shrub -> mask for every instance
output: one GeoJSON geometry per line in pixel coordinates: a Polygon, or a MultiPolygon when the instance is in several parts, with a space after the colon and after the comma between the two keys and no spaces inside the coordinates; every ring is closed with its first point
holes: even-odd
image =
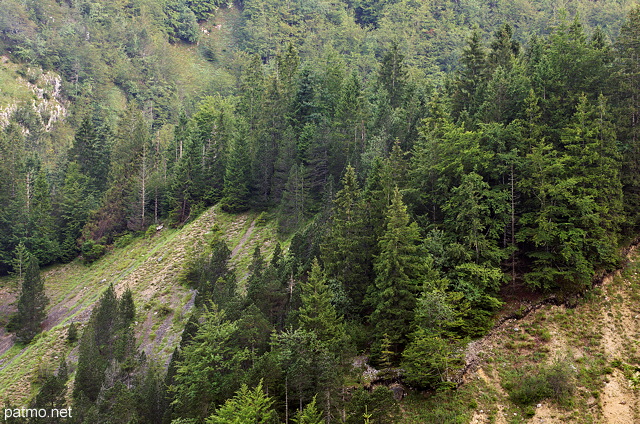
{"type": "Polygon", "coordinates": [[[125,247],[130,244],[134,237],[130,234],[123,234],[116,239],[114,243],[114,247],[121,248],[125,247]]]}
{"type": "Polygon", "coordinates": [[[75,322],[72,322],[69,327],[68,329],[67,336],[67,341],[70,343],[75,343],[78,339],[78,334],[77,327],[75,322]]]}
{"type": "Polygon", "coordinates": [[[106,253],[106,247],[103,245],[92,240],[86,240],[82,245],[81,251],[83,259],[85,263],[89,264],[95,261],[101,257],[106,253]]]}
{"type": "Polygon", "coordinates": [[[544,366],[531,370],[524,370],[516,375],[512,382],[505,387],[509,393],[509,397],[513,402],[522,406],[528,406],[539,402],[545,399],[552,399],[559,403],[566,402],[571,396],[575,387],[575,374],[568,361],[559,361],[548,367],[544,366]]]}

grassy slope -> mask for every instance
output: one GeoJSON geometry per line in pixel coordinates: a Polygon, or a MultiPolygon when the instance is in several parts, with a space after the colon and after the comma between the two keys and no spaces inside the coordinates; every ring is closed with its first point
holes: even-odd
{"type": "Polygon", "coordinates": [[[574,308],[546,304],[520,320],[508,320],[496,328],[485,338],[475,342],[469,348],[470,356],[478,362],[465,377],[465,382],[457,392],[443,393],[427,396],[412,394],[405,401],[405,423],[495,423],[499,424],[534,423],[588,423],[619,424],[640,422],[640,347],[640,257],[633,254],[630,263],[623,272],[607,277],[601,286],[594,289],[574,308]],[[512,386],[532,375],[540,375],[541,370],[558,363],[565,364],[567,372],[563,379],[573,389],[571,394],[557,399],[547,398],[524,406],[511,400],[512,386]]]}
{"type": "MultiPolygon", "coordinates": [[[[232,261],[240,277],[245,276],[253,248],[259,244],[264,252],[270,253],[273,240],[277,240],[274,222],[256,223],[257,214],[227,215],[212,207],[194,221],[181,229],[163,229],[150,238],[138,238],[125,247],[118,248],[90,266],[86,266],[78,261],[52,267],[44,271],[47,294],[50,300],[47,319],[43,326],[45,331],[26,347],[13,344],[11,335],[0,332],[0,399],[10,399],[13,404],[19,404],[32,394],[30,384],[39,368],[55,368],[61,355],[67,355],[73,368],[77,357],[77,346],[69,346],[65,341],[68,325],[73,321],[85,323],[94,304],[108,284],[114,284],[119,294],[129,286],[134,294],[137,311],[136,335],[142,349],[149,355],[166,361],[175,347],[193,304],[193,293],[178,282],[178,275],[189,253],[189,249],[216,224],[222,229],[234,254],[232,261]]],[[[6,306],[15,300],[18,285],[15,281],[5,278],[0,281],[0,318],[4,319],[16,306],[6,306]]]]}

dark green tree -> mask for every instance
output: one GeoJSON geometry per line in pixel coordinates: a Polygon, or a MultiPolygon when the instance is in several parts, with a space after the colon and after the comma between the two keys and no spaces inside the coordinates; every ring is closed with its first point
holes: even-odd
{"type": "Polygon", "coordinates": [[[320,266],[317,259],[314,259],[311,270],[308,277],[308,281],[301,284],[301,299],[302,305],[298,311],[298,318],[302,329],[315,332],[319,340],[330,346],[337,348],[344,342],[345,338],[344,326],[342,320],[337,314],[332,302],[333,295],[329,290],[325,275],[320,266]]]}
{"type": "Polygon", "coordinates": [[[18,311],[16,317],[16,335],[18,340],[22,343],[28,343],[40,332],[42,323],[46,317],[46,313],[45,309],[49,301],[45,293],[43,276],[41,276],[37,258],[30,254],[25,271],[20,294],[17,306],[18,311]]]}
{"type": "Polygon", "coordinates": [[[372,238],[367,233],[365,208],[354,168],[348,165],[342,180],[342,189],[338,191],[335,197],[330,229],[321,247],[322,259],[328,275],[341,283],[345,288],[354,308],[353,312],[359,311],[362,307],[368,284],[373,274],[371,250],[372,238]]]}
{"type": "MultiPolygon", "coordinates": [[[[485,51],[482,45],[481,37],[478,30],[474,30],[466,48],[464,49],[460,61],[462,66],[455,80],[452,96],[452,116],[457,119],[473,120],[477,111],[483,100],[484,90],[487,77],[487,60],[485,51]],[[466,110],[467,117],[463,114],[466,110]]],[[[468,125],[473,122],[467,122],[468,125]]]]}
{"type": "Polygon", "coordinates": [[[249,358],[248,350],[237,345],[235,338],[237,331],[237,324],[225,319],[224,312],[219,310],[214,305],[204,311],[203,321],[193,339],[182,350],[173,383],[170,389],[174,396],[173,407],[176,414],[181,417],[201,420],[207,417],[240,387],[242,380],[242,363],[249,358]]]}
{"type": "Polygon", "coordinates": [[[236,213],[246,211],[249,207],[250,162],[250,158],[244,134],[235,138],[229,150],[229,155],[225,172],[223,196],[220,202],[223,210],[230,213],[236,213]]]}
{"type": "Polygon", "coordinates": [[[415,305],[421,277],[425,270],[425,264],[419,249],[420,236],[418,227],[415,222],[410,223],[410,219],[400,193],[396,186],[391,203],[387,211],[385,232],[379,241],[379,254],[374,261],[374,269],[376,274],[375,283],[370,288],[368,295],[368,300],[373,309],[370,320],[375,329],[376,338],[379,344],[384,334],[388,334],[392,344],[393,351],[398,354],[406,344],[408,332],[412,322],[415,305]]]}

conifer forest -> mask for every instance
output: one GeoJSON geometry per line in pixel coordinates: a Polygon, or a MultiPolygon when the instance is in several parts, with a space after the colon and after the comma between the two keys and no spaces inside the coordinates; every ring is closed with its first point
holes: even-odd
{"type": "MultiPolygon", "coordinates": [[[[581,370],[606,369],[640,385],[640,354],[595,364],[583,359],[575,373],[565,357],[517,378],[500,369],[500,359],[489,363],[505,383],[498,389],[471,389],[469,351],[505,320],[530,313],[513,300],[525,297],[567,308],[591,301],[603,277],[628,265],[627,252],[640,236],[640,6],[629,0],[287,0],[0,0],[0,327],[0,406],[6,422],[92,424],[524,423],[549,403],[570,415],[597,396],[596,374],[581,370]],[[510,405],[483,421],[471,417],[502,392],[510,405]],[[37,410],[71,409],[66,417],[15,415],[21,407],[37,410]],[[154,280],[149,263],[166,268],[154,280]],[[146,271],[148,280],[121,277],[146,271]]],[[[605,411],[561,422],[606,423],[605,411]]],[[[536,343],[550,343],[558,323],[538,330],[536,343]]]]}

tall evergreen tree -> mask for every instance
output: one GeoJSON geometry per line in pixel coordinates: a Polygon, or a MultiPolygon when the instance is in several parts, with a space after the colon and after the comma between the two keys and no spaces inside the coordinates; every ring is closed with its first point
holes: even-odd
{"type": "Polygon", "coordinates": [[[301,284],[301,297],[302,305],[298,311],[300,324],[301,328],[308,331],[314,331],[317,335],[319,340],[328,344],[328,345],[337,347],[344,339],[344,329],[340,318],[338,317],[335,309],[331,302],[333,297],[326,280],[326,277],[319,264],[317,258],[314,258],[307,282],[301,284]]]}
{"type": "Polygon", "coordinates": [[[244,135],[243,134],[234,139],[233,143],[230,148],[229,155],[225,172],[223,196],[221,200],[221,208],[227,212],[236,213],[247,210],[249,206],[250,163],[250,158],[244,135]]]}
{"type": "Polygon", "coordinates": [[[30,254],[24,275],[20,296],[18,300],[18,310],[16,318],[17,329],[16,334],[18,340],[23,343],[29,343],[40,331],[40,327],[46,316],[45,308],[48,303],[44,288],[44,280],[40,274],[37,258],[30,254]]]}
{"type": "Polygon", "coordinates": [[[385,333],[389,336],[393,350],[397,355],[407,343],[407,336],[411,324],[421,277],[425,270],[424,260],[420,253],[418,244],[420,240],[419,228],[415,222],[411,222],[399,191],[396,186],[391,203],[387,211],[385,232],[379,241],[379,254],[374,261],[374,268],[376,275],[375,282],[368,292],[368,299],[374,310],[369,319],[374,326],[379,348],[382,337],[385,333]]]}
{"type": "Polygon", "coordinates": [[[487,77],[487,62],[485,50],[484,50],[479,32],[476,29],[469,40],[460,60],[462,67],[457,76],[455,81],[454,90],[452,94],[452,114],[455,119],[464,117],[463,111],[467,113],[467,119],[473,120],[477,111],[483,100],[483,92],[487,77]]]}
{"type": "Polygon", "coordinates": [[[70,261],[78,255],[79,251],[77,245],[77,241],[92,209],[96,206],[96,200],[90,191],[88,178],[80,172],[80,166],[75,162],[70,162],[67,168],[63,187],[61,191],[60,210],[60,259],[65,262],[70,261]]]}
{"type": "Polygon", "coordinates": [[[620,112],[616,114],[621,121],[617,127],[624,154],[623,161],[623,167],[621,175],[624,193],[624,208],[629,221],[628,225],[636,228],[640,223],[640,216],[638,212],[640,205],[640,6],[635,6],[629,13],[626,20],[622,26],[615,45],[617,60],[617,75],[618,89],[616,95],[616,101],[620,108],[620,112]]]}
{"type": "Polygon", "coordinates": [[[371,245],[373,241],[367,231],[365,216],[365,208],[355,172],[354,167],[348,166],[342,181],[343,188],[336,194],[334,202],[334,213],[331,220],[330,230],[321,246],[322,260],[329,276],[339,281],[344,287],[351,301],[354,314],[361,311],[368,284],[373,273],[372,266],[371,245]]]}

